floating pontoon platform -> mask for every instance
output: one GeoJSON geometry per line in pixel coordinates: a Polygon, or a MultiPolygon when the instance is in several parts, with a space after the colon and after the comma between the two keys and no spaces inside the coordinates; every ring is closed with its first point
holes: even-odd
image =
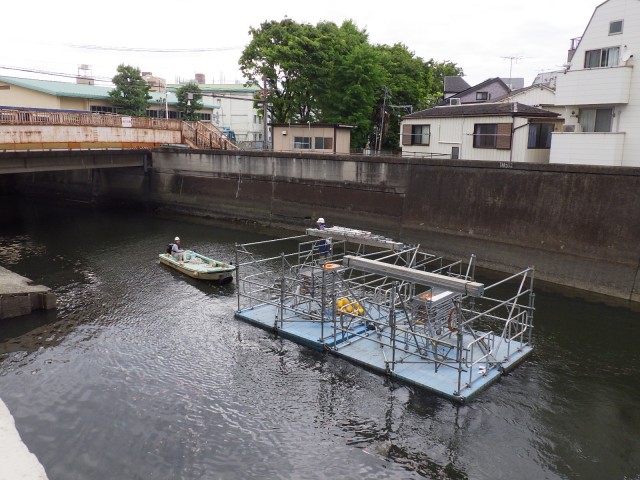
{"type": "Polygon", "coordinates": [[[532,352],[531,337],[533,314],[533,269],[529,268],[490,286],[473,281],[474,255],[463,273],[464,262],[445,263],[442,258],[420,251],[419,246],[410,246],[362,231],[335,227],[341,234],[329,235],[330,231],[309,229],[306,236],[242,245],[237,247],[238,303],[237,317],[303,345],[320,350],[325,350],[375,371],[433,392],[449,399],[462,402],[472,398],[522,362],[532,352]],[[267,243],[298,240],[298,251],[276,257],[260,256],[267,243]],[[503,291],[509,286],[512,291],[502,300],[489,297],[486,293],[499,285],[503,291]],[[332,251],[324,257],[317,247],[318,238],[331,240],[332,251]],[[374,249],[367,253],[365,245],[374,249]]]}

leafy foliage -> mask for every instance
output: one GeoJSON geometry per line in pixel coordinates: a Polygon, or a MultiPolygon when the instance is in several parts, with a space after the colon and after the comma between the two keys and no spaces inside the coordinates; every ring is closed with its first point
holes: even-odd
{"type": "Polygon", "coordinates": [[[182,119],[188,121],[195,121],[199,119],[197,112],[203,108],[202,95],[199,85],[194,82],[190,82],[178,88],[176,92],[177,102],[177,108],[179,112],[182,112],[182,119]]]}
{"type": "Polygon", "coordinates": [[[395,149],[399,147],[400,124],[402,115],[428,108],[435,105],[443,98],[444,82],[444,76],[462,75],[462,70],[450,62],[436,62],[432,59],[425,62],[422,58],[418,57],[403,44],[396,44],[392,46],[380,45],[376,47],[378,51],[381,64],[386,74],[384,82],[385,89],[379,97],[376,107],[375,120],[376,125],[382,125],[383,133],[382,149],[395,149]]]}
{"type": "Polygon", "coordinates": [[[146,110],[152,97],[149,94],[150,88],[142,77],[139,69],[128,65],[120,64],[117,69],[118,73],[112,78],[115,88],[108,93],[109,98],[111,102],[120,114],[135,116],[146,116],[146,110]]]}
{"type": "Polygon", "coordinates": [[[345,21],[339,26],[332,22],[321,22],[316,25],[304,24],[286,18],[280,21],[269,21],[249,30],[252,40],[245,48],[239,61],[241,71],[247,80],[247,85],[266,85],[266,90],[256,97],[256,108],[261,108],[262,94],[268,97],[268,110],[274,123],[295,123],[318,122],[352,124],[352,147],[362,147],[368,142],[373,146],[383,124],[383,145],[387,148],[398,147],[400,117],[408,112],[396,106],[408,105],[415,111],[435,104],[442,96],[444,75],[462,75],[462,70],[450,62],[425,61],[411,53],[405,45],[370,45],[367,31],[358,29],[352,21],[345,21]]]}

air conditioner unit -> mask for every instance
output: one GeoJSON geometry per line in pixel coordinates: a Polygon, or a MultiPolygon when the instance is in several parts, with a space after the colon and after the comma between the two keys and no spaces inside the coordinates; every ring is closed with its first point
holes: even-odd
{"type": "Polygon", "coordinates": [[[461,99],[459,98],[450,98],[450,105],[452,106],[456,106],[461,105],[461,99]]]}

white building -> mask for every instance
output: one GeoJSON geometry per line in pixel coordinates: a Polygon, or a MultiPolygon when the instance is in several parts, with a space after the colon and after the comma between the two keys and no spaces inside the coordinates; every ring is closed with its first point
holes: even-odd
{"type": "MultiPolygon", "coordinates": [[[[254,107],[254,96],[260,91],[260,87],[247,87],[241,84],[211,84],[199,83],[198,85],[205,98],[213,102],[217,108],[211,120],[213,124],[222,130],[232,130],[235,135],[236,143],[244,147],[256,146],[261,148],[264,140],[264,125],[262,117],[254,107]]],[[[167,86],[171,90],[175,90],[182,85],[177,84],[167,86]]]]}
{"type": "Polygon", "coordinates": [[[543,109],[557,113],[561,115],[564,114],[564,107],[556,107],[555,102],[555,90],[545,85],[534,85],[514,90],[500,97],[491,100],[492,103],[519,103],[530,106],[543,109]]]}
{"type": "Polygon", "coordinates": [[[573,39],[569,54],[569,63],[566,72],[557,76],[556,91],[556,105],[564,107],[565,131],[553,133],[550,163],[565,163],[620,166],[640,166],[640,72],[633,68],[640,50],[640,0],[609,0],[597,6],[581,39],[573,39]]]}

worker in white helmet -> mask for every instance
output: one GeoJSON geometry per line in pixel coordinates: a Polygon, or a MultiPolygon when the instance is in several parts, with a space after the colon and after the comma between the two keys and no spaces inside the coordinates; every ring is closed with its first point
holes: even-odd
{"type": "Polygon", "coordinates": [[[172,257],[177,261],[182,262],[184,261],[184,254],[185,250],[182,249],[181,244],[180,238],[176,236],[171,250],[172,257]]]}
{"type": "MultiPolygon", "coordinates": [[[[331,238],[321,238],[315,242],[315,247],[321,259],[326,258],[331,254],[332,246],[331,238]]],[[[318,230],[325,230],[326,228],[324,218],[320,217],[316,222],[318,230]]]]}

